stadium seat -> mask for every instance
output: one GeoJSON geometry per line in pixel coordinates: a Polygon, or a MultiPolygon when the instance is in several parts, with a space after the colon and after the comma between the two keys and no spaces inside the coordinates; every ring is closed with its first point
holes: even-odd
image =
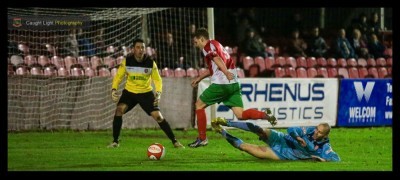
{"type": "Polygon", "coordinates": [[[243,66],[244,70],[247,70],[245,71],[249,70],[250,65],[254,64],[254,59],[252,57],[248,56],[247,56],[243,58],[243,66]]]}
{"type": "Polygon", "coordinates": [[[368,75],[369,74],[367,68],[365,67],[359,67],[358,69],[359,77],[362,78],[366,78],[368,75]]]}
{"type": "Polygon", "coordinates": [[[336,68],[337,66],[337,62],[335,58],[328,58],[327,61],[327,67],[331,67],[336,68]]]}
{"type": "Polygon", "coordinates": [[[347,79],[348,77],[349,79],[349,74],[347,69],[343,67],[339,68],[338,69],[338,75],[344,76],[342,77],[347,79]]]}
{"type": "Polygon", "coordinates": [[[328,78],[328,72],[326,68],[324,67],[320,67],[318,68],[317,69],[317,75],[323,76],[324,78],[328,78]]]}
{"type": "Polygon", "coordinates": [[[386,65],[386,60],[383,58],[380,58],[376,59],[376,66],[379,67],[385,67],[386,65]]]}
{"type": "Polygon", "coordinates": [[[377,67],[371,67],[369,68],[368,69],[368,75],[370,75],[374,78],[379,78],[378,72],[376,68],[377,67]]]}
{"type": "Polygon", "coordinates": [[[387,71],[388,69],[388,75],[392,77],[392,67],[388,67],[387,71]]]}
{"type": "Polygon", "coordinates": [[[381,67],[379,68],[378,69],[378,77],[381,78],[388,78],[389,75],[388,74],[387,68],[385,67],[381,67]]]}
{"type": "Polygon", "coordinates": [[[348,60],[347,58],[347,67],[357,67],[358,65],[357,61],[355,61],[357,60],[353,58],[349,58],[348,60]]]}
{"type": "Polygon", "coordinates": [[[17,55],[12,55],[10,61],[14,66],[16,66],[22,63],[24,63],[24,60],[21,56],[17,55]]]}
{"type": "Polygon", "coordinates": [[[66,56],[64,59],[65,66],[67,70],[70,70],[72,65],[77,63],[77,61],[75,57],[70,56],[66,56]]]}
{"type": "Polygon", "coordinates": [[[126,58],[124,56],[120,56],[118,57],[117,57],[116,61],[116,65],[117,65],[121,64],[122,60],[126,58]]]}
{"type": "Polygon", "coordinates": [[[24,63],[28,65],[29,66],[33,64],[37,63],[36,57],[35,57],[32,55],[28,55],[24,57],[24,63]]]}
{"type": "Polygon", "coordinates": [[[391,67],[393,66],[392,62],[393,64],[391,56],[390,58],[389,58],[387,58],[386,61],[386,66],[391,67]]]}
{"type": "Polygon", "coordinates": [[[368,68],[372,67],[376,67],[376,63],[375,59],[371,58],[370,57],[367,61],[367,66],[368,68]]]}
{"type": "MultiPolygon", "coordinates": [[[[130,52],[130,48],[126,47],[127,46],[122,46],[122,48],[123,56],[127,56],[130,52]]],[[[117,62],[117,64],[118,64],[118,63],[117,62]]]]}
{"type": "Polygon", "coordinates": [[[161,74],[162,77],[174,77],[174,71],[173,70],[166,67],[162,69],[161,74]]]}
{"type": "Polygon", "coordinates": [[[186,77],[186,71],[184,69],[180,68],[176,68],[174,71],[174,77],[186,77]]]}
{"type": "Polygon", "coordinates": [[[47,56],[42,55],[38,57],[38,64],[42,65],[40,66],[44,66],[49,63],[50,63],[50,61],[47,56]]]}
{"type": "Polygon", "coordinates": [[[286,58],[285,58],[281,56],[278,57],[277,58],[276,56],[275,61],[272,67],[274,68],[279,67],[285,67],[286,62],[286,58]]]}
{"type": "Polygon", "coordinates": [[[96,76],[97,72],[96,74],[96,70],[92,69],[94,68],[89,67],[85,68],[85,72],[84,70],[85,76],[92,77],[96,76]]]}
{"type": "Polygon", "coordinates": [[[245,78],[246,77],[243,69],[239,68],[237,68],[238,77],[241,78],[245,78]]]}
{"type": "Polygon", "coordinates": [[[210,71],[206,68],[200,68],[199,71],[199,75],[200,75],[204,73],[208,72],[210,71]]]}
{"type": "Polygon", "coordinates": [[[307,78],[308,76],[307,77],[307,72],[305,68],[303,67],[298,67],[296,70],[297,77],[300,78],[307,78]]]}
{"type": "Polygon", "coordinates": [[[327,65],[327,60],[323,57],[321,57],[317,59],[317,66],[320,67],[326,67],[327,65]]]}
{"type": "Polygon", "coordinates": [[[359,75],[359,70],[355,67],[350,67],[349,66],[348,71],[349,78],[360,78],[359,75]]]}
{"type": "Polygon", "coordinates": [[[295,69],[296,69],[297,66],[296,59],[292,57],[287,57],[286,59],[286,63],[285,67],[291,67],[295,69]]]}
{"type": "Polygon", "coordinates": [[[342,58],[338,58],[340,59],[337,59],[337,67],[340,68],[346,68],[347,67],[347,63],[346,59],[342,58]]]}
{"type": "Polygon", "coordinates": [[[110,73],[113,78],[117,73],[118,71],[118,69],[119,68],[115,67],[111,69],[110,73]]]}
{"type": "Polygon", "coordinates": [[[16,75],[29,75],[30,73],[26,66],[20,66],[16,68],[16,75]]]}
{"type": "Polygon", "coordinates": [[[193,68],[188,68],[186,71],[187,78],[188,77],[193,77],[191,78],[198,77],[199,73],[198,75],[198,70],[193,68]]]}
{"type": "Polygon", "coordinates": [[[47,76],[57,76],[57,70],[53,67],[45,67],[44,70],[44,75],[47,76]]]}
{"type": "Polygon", "coordinates": [[[273,67],[272,67],[275,62],[275,58],[271,57],[267,57],[264,59],[266,70],[270,71],[274,69],[273,67]]]}
{"type": "Polygon", "coordinates": [[[328,73],[328,77],[331,78],[336,78],[338,74],[337,69],[334,67],[328,67],[327,69],[328,73]]]}
{"type": "Polygon", "coordinates": [[[275,74],[275,77],[280,78],[284,77],[286,74],[285,75],[285,70],[284,69],[280,67],[276,67],[274,70],[275,74]]]}
{"type": "Polygon", "coordinates": [[[367,61],[363,58],[359,58],[357,61],[358,67],[367,67],[367,61]]]}
{"type": "Polygon", "coordinates": [[[61,57],[57,56],[53,56],[51,59],[51,63],[55,65],[57,68],[58,69],[62,67],[65,67],[65,63],[63,59],[61,57]]]}
{"type": "Polygon", "coordinates": [[[383,54],[388,57],[392,57],[392,50],[393,52],[392,48],[386,48],[383,54]]]}
{"type": "Polygon", "coordinates": [[[300,67],[307,68],[307,61],[305,57],[299,57],[296,59],[296,63],[297,67],[300,67]]]}
{"type": "Polygon", "coordinates": [[[284,70],[285,68],[285,73],[286,77],[290,77],[295,78],[297,77],[297,74],[295,68],[291,67],[285,67],[284,70]]]}
{"type": "Polygon", "coordinates": [[[75,77],[84,76],[84,70],[82,68],[78,67],[72,67],[71,70],[71,76],[77,76],[75,77]]]}
{"type": "Polygon", "coordinates": [[[31,67],[30,72],[31,75],[43,75],[43,71],[42,71],[41,67],[39,67],[33,66],[35,67],[31,67]]]}
{"type": "Polygon", "coordinates": [[[69,70],[63,67],[62,67],[58,69],[58,74],[57,72],[58,76],[63,76],[64,77],[69,76],[70,72],[69,74],[69,70]]]}
{"type": "Polygon", "coordinates": [[[114,67],[116,62],[115,63],[115,58],[114,58],[111,56],[106,56],[108,57],[104,57],[104,65],[105,65],[109,68],[113,68],[114,67]]]}
{"type": "Polygon", "coordinates": [[[109,54],[112,54],[116,52],[116,48],[113,46],[109,46],[106,48],[106,52],[109,54]]]}
{"type": "Polygon", "coordinates": [[[313,78],[318,75],[317,70],[313,67],[309,67],[307,70],[307,75],[309,78],[313,78]]]}
{"type": "Polygon", "coordinates": [[[29,47],[27,45],[23,44],[18,44],[18,50],[22,52],[21,53],[25,56],[30,54],[29,51],[29,47]]]}
{"type": "Polygon", "coordinates": [[[269,46],[265,48],[265,51],[273,57],[275,56],[276,52],[275,53],[275,48],[273,46],[269,46]]]}
{"type": "Polygon", "coordinates": [[[259,67],[259,72],[263,72],[266,68],[265,61],[263,57],[259,56],[254,59],[256,65],[257,64],[259,67]]]}
{"type": "Polygon", "coordinates": [[[305,60],[307,61],[307,66],[308,68],[313,67],[315,68],[317,66],[317,62],[315,58],[316,57],[309,57],[305,60]]]}
{"type": "Polygon", "coordinates": [[[108,77],[112,74],[111,73],[109,69],[105,67],[100,67],[102,68],[99,68],[98,72],[98,76],[103,77],[108,77]]]}
{"type": "Polygon", "coordinates": [[[79,56],[77,60],[78,63],[82,65],[83,68],[89,67],[89,59],[85,56],[79,56]]]}
{"type": "Polygon", "coordinates": [[[102,59],[101,58],[97,56],[94,56],[90,58],[90,64],[92,69],[97,69],[98,66],[103,64],[102,61],[102,59]]]}

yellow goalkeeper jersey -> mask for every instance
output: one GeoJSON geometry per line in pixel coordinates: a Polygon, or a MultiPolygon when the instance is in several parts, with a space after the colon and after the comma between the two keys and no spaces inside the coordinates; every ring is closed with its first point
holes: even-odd
{"type": "Polygon", "coordinates": [[[157,92],[162,92],[162,80],[158,71],[157,66],[153,59],[151,59],[148,55],[144,55],[142,62],[138,62],[133,55],[129,55],[124,59],[123,59],[119,67],[116,75],[114,76],[112,86],[113,89],[118,89],[118,86],[125,76],[127,77],[127,81],[125,87],[126,90],[133,93],[144,93],[154,90],[150,82],[153,81],[157,92]]]}

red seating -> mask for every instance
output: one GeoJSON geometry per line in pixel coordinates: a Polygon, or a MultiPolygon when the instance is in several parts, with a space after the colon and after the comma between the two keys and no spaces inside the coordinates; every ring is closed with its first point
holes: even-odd
{"type": "Polygon", "coordinates": [[[42,75],[43,73],[42,69],[40,68],[42,67],[37,67],[33,66],[35,67],[31,67],[30,72],[31,75],[42,75]]]}
{"type": "Polygon", "coordinates": [[[16,70],[16,75],[29,75],[30,73],[28,70],[26,66],[19,66],[21,67],[17,67],[16,70]]]}
{"type": "Polygon", "coordinates": [[[84,76],[84,70],[81,68],[77,67],[73,67],[71,70],[71,76],[84,76]]]}
{"type": "Polygon", "coordinates": [[[167,68],[163,68],[161,72],[161,76],[164,77],[174,77],[174,71],[173,70],[166,67],[167,68]]]}
{"type": "Polygon", "coordinates": [[[40,66],[45,66],[45,65],[50,63],[50,62],[47,56],[42,56],[44,55],[38,57],[38,64],[42,65],[40,66]]]}
{"type": "Polygon", "coordinates": [[[359,68],[360,67],[367,67],[367,61],[363,58],[359,58],[357,62],[359,68]]]}
{"type": "Polygon", "coordinates": [[[383,58],[380,58],[376,59],[376,65],[379,67],[385,67],[386,65],[386,60],[383,58]]]}
{"type": "Polygon", "coordinates": [[[67,69],[63,67],[62,67],[58,69],[58,76],[69,76],[70,73],[69,73],[68,69],[67,69]]]}
{"type": "Polygon", "coordinates": [[[309,78],[313,78],[318,75],[317,70],[313,67],[309,67],[307,70],[307,75],[309,78]]]}
{"type": "Polygon", "coordinates": [[[307,77],[307,72],[305,68],[303,67],[298,67],[296,70],[297,77],[300,78],[307,78],[308,76],[307,77]]]}
{"type": "Polygon", "coordinates": [[[308,68],[313,67],[315,68],[317,66],[317,62],[315,58],[316,57],[308,57],[306,61],[307,61],[307,66],[308,68]]]}
{"type": "Polygon", "coordinates": [[[90,62],[92,70],[93,69],[97,69],[97,67],[103,64],[102,61],[102,59],[101,58],[97,56],[94,56],[90,58],[90,62]]]}
{"type": "Polygon", "coordinates": [[[369,75],[372,75],[374,79],[375,78],[379,78],[378,72],[376,68],[374,67],[370,67],[368,70],[369,75]]]}
{"type": "Polygon", "coordinates": [[[109,69],[105,67],[101,67],[98,71],[98,76],[103,77],[108,77],[112,74],[111,73],[109,69]]]}
{"type": "Polygon", "coordinates": [[[112,77],[113,77],[117,74],[118,70],[119,69],[115,67],[111,69],[110,73],[112,77]]]}
{"type": "Polygon", "coordinates": [[[92,77],[96,76],[96,70],[92,69],[94,68],[88,67],[87,68],[86,67],[84,71],[85,75],[85,76],[92,77]]]}
{"type": "Polygon", "coordinates": [[[77,63],[77,62],[76,58],[71,56],[68,56],[64,58],[65,66],[67,70],[70,70],[72,65],[77,63]]]}
{"type": "Polygon", "coordinates": [[[285,70],[284,69],[280,67],[276,67],[274,70],[275,74],[275,77],[280,78],[284,77],[286,74],[285,75],[285,70]]]}
{"type": "Polygon", "coordinates": [[[28,55],[24,57],[24,63],[29,66],[33,65],[31,64],[36,64],[37,62],[36,57],[32,56],[33,55],[28,55]]]}
{"type": "Polygon", "coordinates": [[[28,55],[29,55],[29,47],[27,45],[23,44],[18,44],[18,50],[20,50],[25,56],[28,55]]]}
{"type": "Polygon", "coordinates": [[[174,71],[174,77],[186,77],[186,71],[184,69],[180,68],[176,68],[174,71]]]}
{"type": "Polygon", "coordinates": [[[349,58],[348,60],[347,58],[347,66],[350,67],[357,67],[358,65],[357,61],[353,58],[349,58]]]}
{"type": "Polygon", "coordinates": [[[384,52],[384,56],[385,55],[389,57],[392,57],[392,50],[393,52],[392,48],[386,48],[384,52]]]}
{"type": "Polygon", "coordinates": [[[317,66],[320,67],[326,67],[327,65],[327,60],[323,57],[321,57],[317,59],[317,66]]]}
{"type": "Polygon", "coordinates": [[[89,67],[89,61],[87,57],[85,56],[79,56],[77,60],[78,63],[82,65],[83,68],[89,67]]]}
{"type": "Polygon", "coordinates": [[[337,61],[337,67],[340,68],[340,67],[345,68],[347,67],[347,61],[343,58],[339,58],[337,61]]]}
{"type": "Polygon", "coordinates": [[[285,69],[285,73],[286,77],[291,77],[296,78],[297,77],[296,70],[292,67],[285,67],[287,68],[283,68],[285,69]]]}
{"type": "Polygon", "coordinates": [[[116,65],[117,65],[121,64],[122,60],[126,58],[124,56],[120,56],[118,57],[117,57],[116,61],[116,65]]]}
{"type": "Polygon", "coordinates": [[[44,71],[44,75],[47,76],[57,76],[57,70],[55,68],[51,67],[45,67],[44,71]]]}
{"type": "Polygon", "coordinates": [[[349,66],[348,71],[349,78],[360,78],[359,75],[359,70],[355,67],[350,67],[349,66]]]}
{"type": "Polygon", "coordinates": [[[113,46],[108,46],[106,50],[106,52],[110,54],[115,53],[117,48],[116,48],[113,46]]]}
{"type": "Polygon", "coordinates": [[[276,56],[275,61],[273,65],[273,68],[280,67],[284,67],[286,63],[286,58],[285,58],[281,56],[278,57],[277,58],[276,56]]]}
{"type": "Polygon", "coordinates": [[[367,61],[367,67],[376,67],[376,63],[375,59],[371,58],[370,57],[367,61]]]}
{"type": "Polygon", "coordinates": [[[344,78],[349,78],[348,70],[347,69],[342,67],[343,68],[338,68],[338,75],[344,76],[342,77],[344,78]]]}
{"type": "Polygon", "coordinates": [[[238,77],[241,78],[245,78],[246,77],[243,69],[239,68],[237,68],[238,77]]]}
{"type": "Polygon", "coordinates": [[[259,56],[254,59],[256,65],[257,64],[259,67],[259,72],[263,72],[266,68],[265,62],[263,57],[259,56]]]}
{"type": "Polygon", "coordinates": [[[19,64],[24,63],[24,61],[22,57],[18,55],[12,55],[10,61],[14,66],[17,66],[19,64]]]}
{"type": "Polygon", "coordinates": [[[388,67],[388,75],[392,77],[392,67],[388,67]]]}
{"type": "Polygon", "coordinates": [[[243,58],[243,66],[244,70],[249,70],[250,65],[254,64],[254,59],[252,57],[248,56],[247,56],[243,58]]]}
{"type": "Polygon", "coordinates": [[[114,67],[116,62],[115,63],[115,58],[112,57],[112,56],[108,56],[104,58],[104,65],[105,65],[109,68],[113,68],[114,67]]]}
{"type": "Polygon", "coordinates": [[[321,67],[317,69],[317,75],[322,76],[325,78],[326,78],[330,77],[328,76],[328,72],[326,68],[325,67],[321,67]]]}
{"type": "Polygon", "coordinates": [[[51,63],[55,65],[57,68],[58,69],[62,67],[65,67],[65,63],[63,59],[61,57],[57,56],[53,56],[51,59],[51,63]]]}
{"type": "Polygon", "coordinates": [[[378,77],[381,78],[391,78],[387,76],[389,76],[388,73],[388,72],[386,68],[387,67],[382,67],[378,68],[378,77]]]}
{"type": "Polygon", "coordinates": [[[198,70],[193,68],[188,68],[186,71],[187,78],[188,77],[193,77],[191,78],[195,77],[198,77],[199,73],[198,75],[198,70]]]}
{"type": "Polygon", "coordinates": [[[272,57],[267,57],[263,60],[265,61],[266,70],[273,70],[274,69],[273,66],[275,62],[275,59],[272,57]]]}
{"type": "Polygon", "coordinates": [[[358,69],[359,77],[362,78],[366,78],[366,75],[367,77],[369,73],[368,72],[368,71],[366,67],[359,67],[358,69]]]}
{"type": "Polygon", "coordinates": [[[287,57],[286,60],[286,65],[285,66],[287,67],[291,67],[295,69],[297,66],[296,59],[292,57],[287,57]]]}
{"type": "Polygon", "coordinates": [[[327,61],[327,67],[336,67],[337,66],[337,62],[335,58],[328,58],[327,61]]]}
{"type": "Polygon", "coordinates": [[[387,58],[386,61],[386,65],[392,67],[393,66],[392,62],[393,64],[392,59],[393,58],[387,58]]]}
{"type": "Polygon", "coordinates": [[[305,57],[298,57],[296,60],[297,67],[300,67],[307,68],[307,62],[305,57]]]}
{"type": "Polygon", "coordinates": [[[327,68],[328,73],[328,77],[331,78],[336,78],[338,74],[338,72],[336,68],[334,67],[329,67],[331,68],[327,68]]]}

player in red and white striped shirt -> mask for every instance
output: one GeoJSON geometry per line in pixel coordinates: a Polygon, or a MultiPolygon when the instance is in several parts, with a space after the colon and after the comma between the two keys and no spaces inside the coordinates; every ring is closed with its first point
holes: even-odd
{"type": "Polygon", "coordinates": [[[241,95],[241,89],[235,65],[229,54],[218,41],[209,39],[208,31],[204,28],[200,28],[195,32],[194,39],[194,43],[197,48],[201,49],[204,56],[204,59],[208,67],[209,71],[201,75],[192,81],[192,86],[196,87],[201,80],[209,76],[211,80],[211,84],[200,96],[196,103],[196,112],[199,137],[192,143],[187,146],[192,147],[198,147],[207,145],[208,141],[206,135],[206,119],[205,108],[210,105],[222,102],[232,110],[235,115],[239,120],[256,119],[264,119],[269,121],[272,125],[276,125],[276,118],[272,115],[270,110],[268,109],[264,112],[252,109],[243,110],[243,103],[241,95]]]}

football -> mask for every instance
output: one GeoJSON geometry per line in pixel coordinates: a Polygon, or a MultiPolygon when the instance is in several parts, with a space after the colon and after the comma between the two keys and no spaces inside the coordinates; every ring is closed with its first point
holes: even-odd
{"type": "Polygon", "coordinates": [[[154,143],[150,145],[147,150],[147,155],[149,159],[154,160],[161,160],[165,155],[165,148],[162,144],[158,143],[154,143]]]}

